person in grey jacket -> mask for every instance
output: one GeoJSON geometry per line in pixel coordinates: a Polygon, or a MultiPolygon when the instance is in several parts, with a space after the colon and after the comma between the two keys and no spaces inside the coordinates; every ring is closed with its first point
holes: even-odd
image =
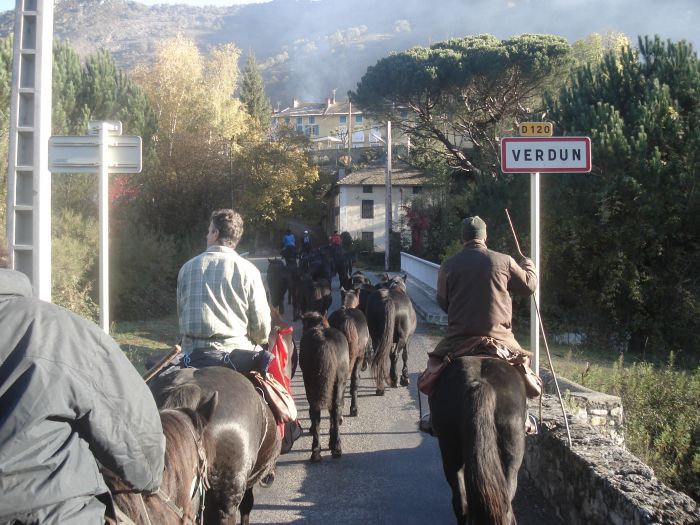
{"type": "Polygon", "coordinates": [[[107,487],[100,472],[100,465],[106,466],[137,490],[153,491],[158,489],[163,475],[165,441],[156,404],[147,386],[116,343],[94,324],[60,307],[31,297],[31,285],[25,274],[0,267],[0,523],[91,524],[103,523],[110,501],[107,487]]]}

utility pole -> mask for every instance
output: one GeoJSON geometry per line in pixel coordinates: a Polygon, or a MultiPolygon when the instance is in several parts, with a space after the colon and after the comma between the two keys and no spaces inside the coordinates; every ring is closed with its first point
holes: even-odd
{"type": "Polygon", "coordinates": [[[348,146],[347,144],[348,150],[348,156],[352,157],[351,156],[352,142],[352,105],[350,99],[348,102],[348,123],[347,132],[348,146]]]}
{"type": "Polygon", "coordinates": [[[385,203],[386,207],[385,218],[385,271],[388,272],[390,264],[390,237],[392,222],[392,184],[391,180],[392,162],[392,146],[391,125],[391,121],[387,121],[387,138],[386,142],[387,148],[387,161],[385,179],[385,188],[386,194],[385,203]]]}

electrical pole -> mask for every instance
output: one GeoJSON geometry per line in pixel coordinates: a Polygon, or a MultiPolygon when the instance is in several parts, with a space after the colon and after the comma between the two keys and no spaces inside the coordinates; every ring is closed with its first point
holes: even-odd
{"type": "Polygon", "coordinates": [[[347,144],[348,150],[348,155],[351,161],[352,138],[352,106],[350,101],[348,101],[348,123],[347,132],[348,146],[347,144]]]}
{"type": "Polygon", "coordinates": [[[391,181],[392,161],[392,148],[391,125],[391,121],[387,121],[387,138],[386,142],[387,146],[387,161],[385,179],[385,185],[386,195],[385,202],[386,206],[385,219],[385,271],[388,272],[390,264],[390,237],[392,222],[392,185],[391,181]]]}

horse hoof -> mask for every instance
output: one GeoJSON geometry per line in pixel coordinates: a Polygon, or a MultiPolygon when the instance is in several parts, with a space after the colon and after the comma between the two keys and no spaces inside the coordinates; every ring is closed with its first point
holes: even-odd
{"type": "Polygon", "coordinates": [[[336,458],[340,458],[342,455],[342,450],[340,449],[334,449],[336,450],[332,450],[332,457],[338,459],[336,458]]]}
{"type": "Polygon", "coordinates": [[[321,461],[322,460],[321,453],[318,451],[313,451],[311,456],[310,461],[316,463],[321,461]]]}
{"type": "Polygon", "coordinates": [[[269,473],[260,480],[260,486],[264,488],[267,488],[271,486],[275,479],[275,473],[274,471],[269,473]]]}
{"type": "Polygon", "coordinates": [[[339,425],[342,425],[343,423],[343,416],[340,416],[339,419],[339,425]]]}
{"type": "Polygon", "coordinates": [[[350,412],[350,416],[352,417],[356,417],[358,414],[358,409],[355,407],[351,407],[350,412]]]}
{"type": "Polygon", "coordinates": [[[410,384],[410,380],[408,377],[404,377],[402,376],[400,380],[401,387],[402,386],[407,386],[410,384]]]}
{"type": "Polygon", "coordinates": [[[397,381],[393,380],[391,380],[391,385],[389,385],[393,388],[398,388],[398,384],[397,381]]]}
{"type": "Polygon", "coordinates": [[[376,389],[375,395],[376,394],[378,396],[383,396],[385,393],[386,392],[382,389],[376,389]]]}

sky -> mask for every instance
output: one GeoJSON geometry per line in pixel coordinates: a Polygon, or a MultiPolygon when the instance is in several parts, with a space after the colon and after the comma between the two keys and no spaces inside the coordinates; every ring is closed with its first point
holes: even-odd
{"type": "MultiPolygon", "coordinates": [[[[228,6],[240,4],[257,3],[263,2],[268,0],[179,0],[175,1],[161,0],[137,0],[139,3],[148,5],[163,4],[185,4],[202,7],[207,6],[228,6]]],[[[15,0],[0,0],[0,12],[10,10],[15,8],[16,2],[15,0]]]]}

